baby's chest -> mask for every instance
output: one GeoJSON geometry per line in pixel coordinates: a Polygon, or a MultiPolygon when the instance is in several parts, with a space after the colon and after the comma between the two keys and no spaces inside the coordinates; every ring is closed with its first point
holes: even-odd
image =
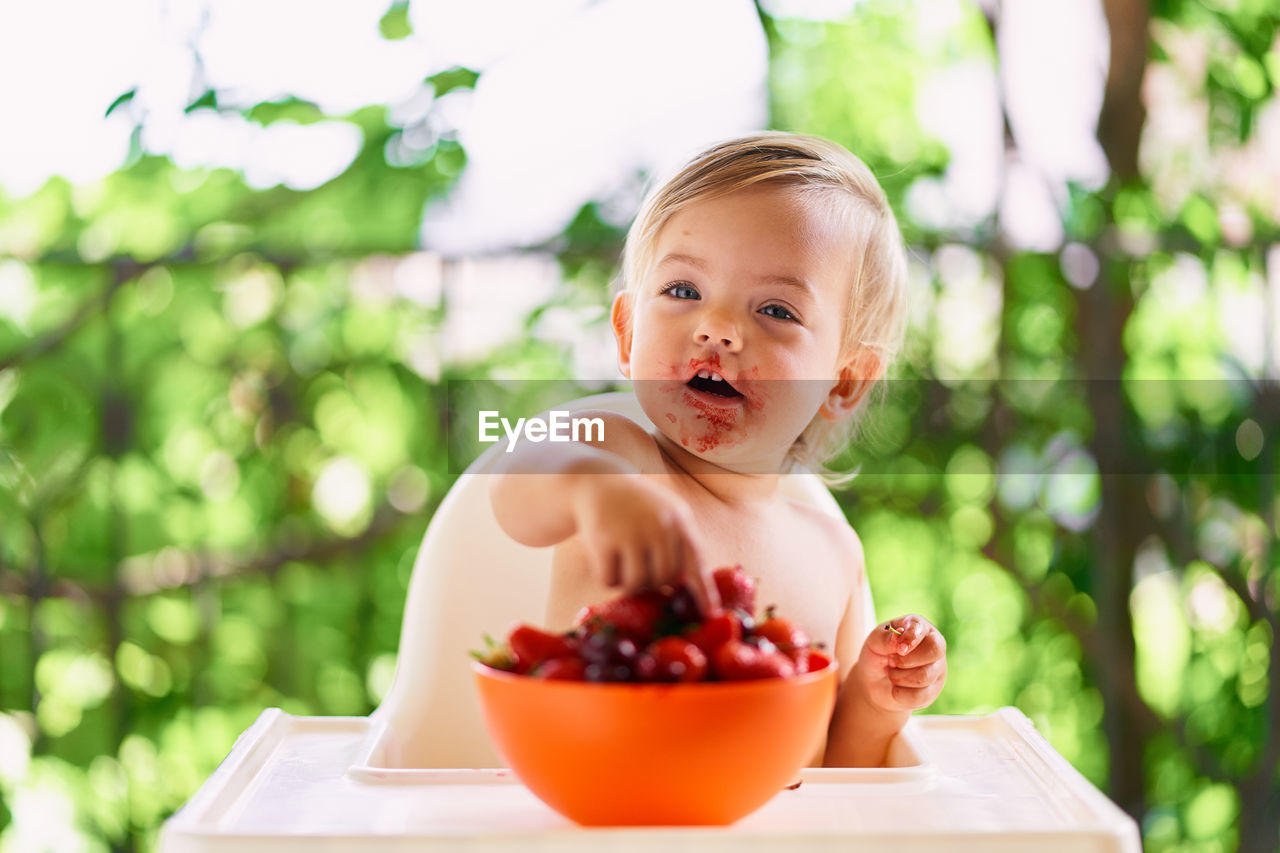
{"type": "Polygon", "coordinates": [[[708,563],[713,566],[742,565],[747,574],[758,582],[757,609],[760,616],[768,606],[775,606],[779,614],[806,628],[816,639],[832,645],[850,594],[847,566],[848,555],[839,555],[830,540],[802,527],[758,522],[736,529],[724,529],[714,524],[703,525],[704,546],[708,563]]]}

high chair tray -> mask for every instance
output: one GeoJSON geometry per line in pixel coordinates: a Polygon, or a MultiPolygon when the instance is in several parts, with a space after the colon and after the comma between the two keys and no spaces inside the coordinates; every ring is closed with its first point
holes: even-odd
{"type": "Polygon", "coordinates": [[[378,724],[365,717],[298,717],[270,708],[237,741],[230,754],[185,807],[165,823],[160,840],[161,851],[358,850],[395,851],[449,850],[463,844],[474,851],[583,850],[649,851],[662,844],[695,851],[830,850],[857,843],[901,853],[920,851],[1026,851],[1041,853],[1141,851],[1136,824],[1069,765],[1016,709],[1006,708],[984,717],[918,716],[911,720],[890,761],[903,766],[872,769],[804,769],[795,788],[783,790],[759,810],[729,827],[582,828],[543,805],[507,769],[413,770],[379,768],[377,758],[378,724]]]}

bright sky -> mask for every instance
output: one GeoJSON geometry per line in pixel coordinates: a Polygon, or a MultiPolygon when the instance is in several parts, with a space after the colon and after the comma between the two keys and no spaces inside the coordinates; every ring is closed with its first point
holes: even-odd
{"type": "MultiPolygon", "coordinates": [[[[750,0],[540,0],[491,0],[480,4],[417,0],[410,7],[413,36],[389,43],[377,31],[389,0],[343,0],[316,14],[315,0],[209,0],[198,2],[68,0],[62,3],[11,3],[0,6],[0,111],[0,184],[10,195],[28,195],[54,173],[90,183],[124,162],[134,115],[144,117],[142,144],[148,151],[168,153],[181,166],[233,166],[254,186],[315,187],[344,170],[359,149],[359,131],[344,122],[263,127],[232,116],[182,110],[207,88],[217,89],[224,103],[245,105],[292,94],[337,115],[368,103],[389,103],[405,119],[423,110],[422,78],[458,63],[485,71],[475,92],[458,92],[437,106],[439,120],[456,128],[471,160],[451,201],[427,211],[423,237],[448,255],[536,242],[555,234],[586,199],[614,197],[634,201],[638,171],[665,172],[707,142],[764,125],[767,47],[750,0]],[[103,119],[108,104],[136,86],[135,103],[103,119]]],[[[995,74],[989,65],[956,65],[925,86],[918,108],[923,124],[949,144],[954,164],[942,181],[922,183],[910,197],[911,213],[930,225],[963,225],[979,220],[1000,204],[1017,243],[1048,249],[1062,240],[1053,207],[1069,177],[1096,185],[1105,172],[1092,132],[1105,71],[1106,35],[1097,0],[1003,0],[1004,93],[1023,156],[1000,186],[1003,156],[995,74]]],[[[772,0],[766,6],[777,16],[840,17],[860,0],[772,0]]],[[[925,20],[953,21],[964,0],[921,0],[925,20]]]]}

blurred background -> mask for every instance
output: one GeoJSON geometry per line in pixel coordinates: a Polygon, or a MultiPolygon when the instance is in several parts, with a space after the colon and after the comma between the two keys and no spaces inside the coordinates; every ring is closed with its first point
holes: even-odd
{"type": "Polygon", "coordinates": [[[426,524],[456,474],[445,463],[451,381],[571,379],[585,394],[618,380],[605,313],[623,234],[647,184],[710,142],[765,126],[830,136],[864,157],[885,185],[911,247],[911,329],[905,353],[849,461],[876,464],[837,495],[864,542],[879,614],[924,613],[949,637],[950,681],[931,712],[971,714],[1016,704],[1078,769],[1139,821],[1148,850],[1273,850],[1280,846],[1280,688],[1276,471],[1280,180],[1280,13],[1272,0],[615,0],[315,3],[304,0],[93,3],[0,5],[0,831],[3,850],[153,850],[160,823],[188,799],[264,707],[300,714],[368,714],[390,686],[409,571],[426,524]]]}

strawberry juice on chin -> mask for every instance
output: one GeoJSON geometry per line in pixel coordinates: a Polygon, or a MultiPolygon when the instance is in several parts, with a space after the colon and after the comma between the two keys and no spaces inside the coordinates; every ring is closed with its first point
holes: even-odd
{"type": "Polygon", "coordinates": [[[704,370],[724,375],[719,353],[711,353],[708,358],[689,358],[686,363],[661,362],[665,380],[654,381],[648,390],[658,390],[657,398],[646,401],[643,386],[636,387],[642,403],[655,425],[671,439],[685,449],[701,454],[741,445],[748,436],[748,419],[757,420],[764,406],[763,394],[758,382],[759,368],[755,367],[740,371],[726,382],[737,392],[737,396],[720,395],[691,386],[689,379],[704,370]]]}
{"type": "Polygon", "coordinates": [[[733,434],[734,429],[739,425],[743,412],[746,407],[745,398],[723,398],[690,388],[684,388],[682,402],[697,413],[696,422],[701,430],[682,429],[680,439],[682,446],[704,453],[724,445],[740,443],[744,436],[733,434]]]}
{"type": "Polygon", "coordinates": [[[686,449],[701,454],[742,444],[747,435],[747,414],[756,412],[760,409],[745,396],[723,397],[689,387],[682,381],[655,381],[648,388],[638,387],[637,391],[642,403],[654,424],[671,440],[686,449]]]}

